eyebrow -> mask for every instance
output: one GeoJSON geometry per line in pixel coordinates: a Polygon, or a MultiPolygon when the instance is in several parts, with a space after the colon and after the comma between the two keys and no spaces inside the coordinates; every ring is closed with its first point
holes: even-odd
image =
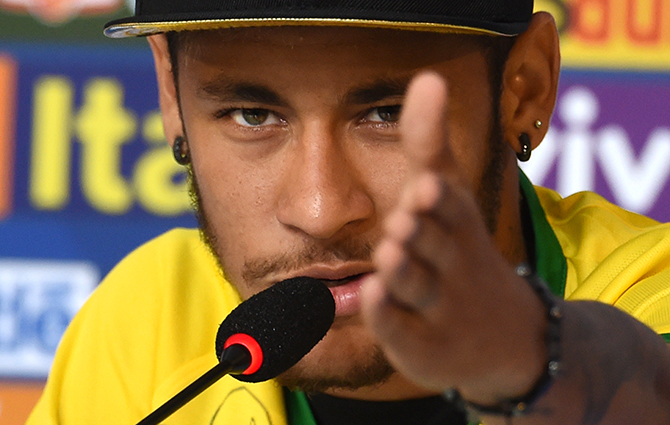
{"type": "MultiPolygon", "coordinates": [[[[215,100],[223,103],[228,102],[245,102],[284,107],[288,106],[288,102],[282,98],[279,94],[265,86],[258,84],[240,82],[230,83],[218,80],[205,83],[198,90],[198,97],[215,100]]],[[[366,105],[378,102],[382,100],[394,97],[403,97],[411,80],[410,76],[398,78],[384,78],[352,89],[344,95],[343,102],[350,105],[366,105]]]]}
{"type": "Polygon", "coordinates": [[[381,79],[360,87],[352,89],[344,96],[344,104],[361,105],[365,105],[377,102],[392,97],[404,97],[408,86],[412,78],[408,76],[407,77],[388,79],[381,79]]]}
{"type": "Polygon", "coordinates": [[[284,100],[281,96],[272,90],[262,85],[249,83],[228,83],[220,81],[214,81],[203,84],[198,90],[198,96],[202,98],[215,100],[221,102],[241,102],[258,103],[271,106],[279,106],[284,107],[288,105],[288,102],[284,100]]]}

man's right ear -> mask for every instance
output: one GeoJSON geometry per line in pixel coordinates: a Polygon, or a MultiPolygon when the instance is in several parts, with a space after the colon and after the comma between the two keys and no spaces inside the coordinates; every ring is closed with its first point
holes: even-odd
{"type": "Polygon", "coordinates": [[[153,54],[157,78],[160,108],[162,114],[162,118],[166,139],[172,145],[174,140],[179,136],[183,136],[183,126],[181,119],[180,111],[175,79],[172,72],[172,68],[166,35],[162,34],[147,37],[153,54]]]}

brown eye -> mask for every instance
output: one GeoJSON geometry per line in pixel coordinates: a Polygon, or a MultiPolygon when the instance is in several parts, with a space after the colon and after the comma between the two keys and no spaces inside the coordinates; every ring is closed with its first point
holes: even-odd
{"type": "Polygon", "coordinates": [[[256,126],[261,125],[265,123],[269,115],[269,111],[261,109],[252,109],[248,110],[243,108],[242,113],[242,117],[244,118],[245,122],[251,125],[256,126]]]}
{"type": "Polygon", "coordinates": [[[371,122],[379,122],[394,123],[398,121],[400,117],[401,109],[401,105],[393,105],[391,106],[384,106],[375,108],[371,110],[365,118],[366,121],[371,122]]]}
{"type": "Polygon", "coordinates": [[[232,112],[230,115],[237,124],[248,127],[259,127],[259,126],[276,124],[280,122],[279,118],[272,112],[266,109],[239,109],[232,112]]]}

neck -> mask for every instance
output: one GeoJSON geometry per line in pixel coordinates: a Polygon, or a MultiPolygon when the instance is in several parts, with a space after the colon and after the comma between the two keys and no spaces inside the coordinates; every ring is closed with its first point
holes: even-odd
{"type": "Polygon", "coordinates": [[[528,262],[529,258],[527,249],[524,238],[524,226],[522,222],[521,203],[522,199],[522,195],[519,184],[518,170],[516,160],[508,162],[501,194],[502,204],[498,224],[496,231],[493,235],[494,242],[503,256],[511,266],[515,266],[524,262],[528,262]]]}

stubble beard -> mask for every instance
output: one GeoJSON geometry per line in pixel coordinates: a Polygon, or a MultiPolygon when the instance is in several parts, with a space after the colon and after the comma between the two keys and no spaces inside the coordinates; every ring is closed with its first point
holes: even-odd
{"type": "MultiPolygon", "coordinates": [[[[377,343],[367,348],[365,358],[326,374],[319,370],[320,363],[308,365],[301,361],[295,366],[277,378],[279,383],[291,389],[298,389],[308,392],[322,392],[335,389],[355,390],[365,387],[379,386],[385,382],[396,372],[377,343]]],[[[229,281],[238,288],[242,285],[253,286],[253,282],[275,272],[288,272],[318,262],[327,262],[334,259],[341,260],[357,260],[370,261],[373,248],[370,242],[349,240],[333,246],[325,247],[317,245],[308,246],[292,253],[285,253],[272,258],[255,259],[246,261],[243,267],[242,282],[229,281]]],[[[476,197],[482,217],[490,234],[496,232],[501,206],[501,192],[504,180],[504,172],[506,161],[503,134],[499,119],[492,119],[489,134],[489,153],[482,174],[476,197]]],[[[189,194],[195,211],[201,237],[213,256],[218,262],[221,273],[225,277],[225,261],[221,254],[224,241],[219,238],[207,215],[197,181],[191,165],[188,165],[189,194]]],[[[492,116],[499,117],[495,101],[492,116]]]]}
{"type": "MultiPolygon", "coordinates": [[[[246,260],[242,268],[240,283],[225,274],[226,269],[222,243],[207,214],[192,165],[188,165],[189,194],[197,219],[201,238],[214,258],[217,260],[222,276],[238,288],[255,286],[254,282],[274,273],[286,273],[302,269],[312,264],[353,261],[371,262],[373,243],[361,240],[347,240],[332,244],[326,247],[315,244],[271,257],[246,260]]],[[[354,390],[365,387],[380,385],[388,380],[396,372],[377,343],[365,348],[366,355],[357,354],[357,362],[341,365],[336,364],[330,368],[321,368],[329,359],[316,359],[310,362],[301,361],[275,379],[282,385],[293,390],[298,389],[309,393],[324,392],[331,389],[354,390]]],[[[341,360],[349,358],[346,353],[333,354],[341,360]]]]}

